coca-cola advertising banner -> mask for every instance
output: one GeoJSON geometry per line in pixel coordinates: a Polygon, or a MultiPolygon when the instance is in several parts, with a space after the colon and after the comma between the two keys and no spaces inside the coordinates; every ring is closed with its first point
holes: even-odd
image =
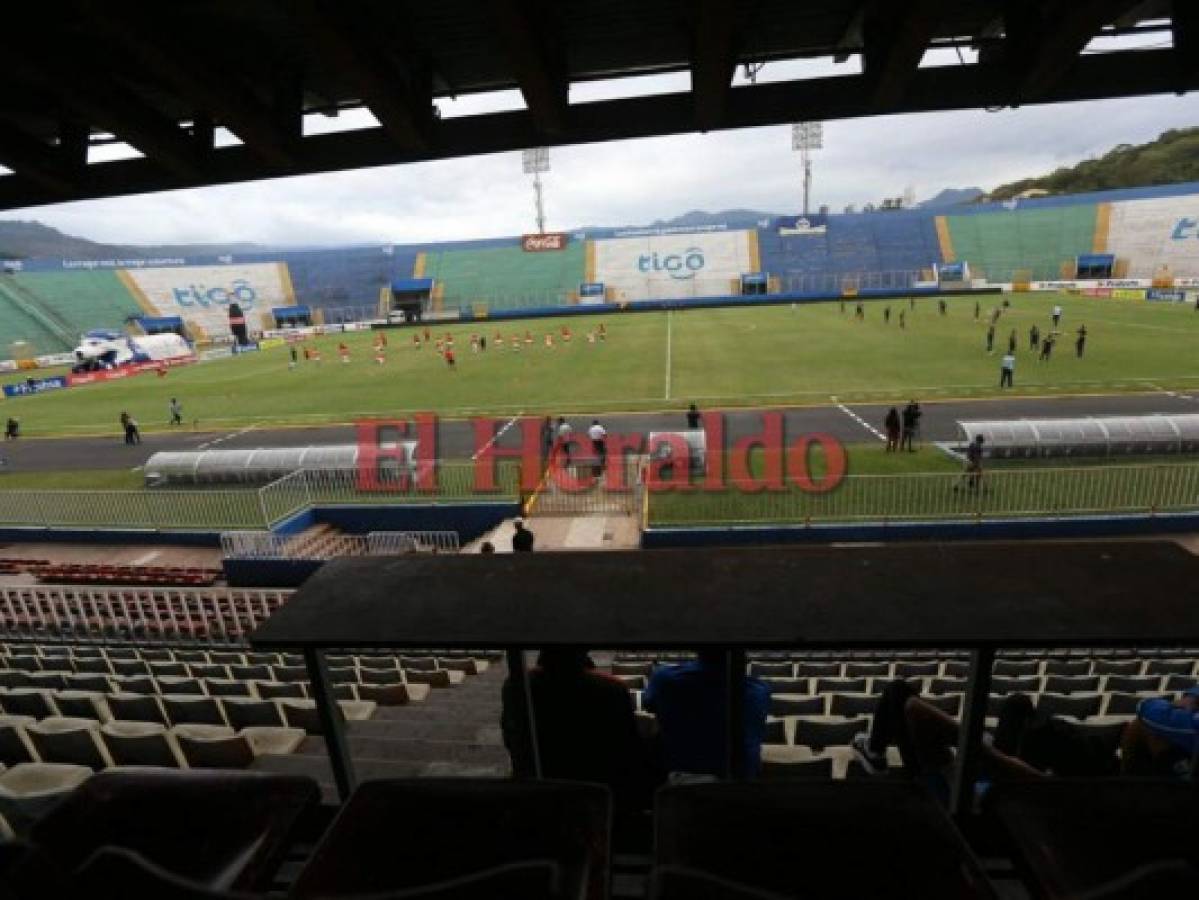
{"type": "Polygon", "coordinates": [[[526,252],[560,251],[565,249],[571,236],[567,233],[559,232],[558,233],[528,234],[522,236],[522,249],[526,252]]]}

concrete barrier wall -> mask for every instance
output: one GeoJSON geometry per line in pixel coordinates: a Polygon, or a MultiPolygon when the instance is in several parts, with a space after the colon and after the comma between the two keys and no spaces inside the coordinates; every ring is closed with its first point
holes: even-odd
{"type": "Polygon", "coordinates": [[[1188,533],[1199,529],[1199,513],[1080,517],[1057,519],[1023,519],[985,520],[974,523],[952,522],[867,523],[804,526],[800,525],[652,528],[643,531],[640,544],[644,549],[842,542],[896,542],[930,540],[1053,539],[1058,538],[1122,536],[1188,533]]]}

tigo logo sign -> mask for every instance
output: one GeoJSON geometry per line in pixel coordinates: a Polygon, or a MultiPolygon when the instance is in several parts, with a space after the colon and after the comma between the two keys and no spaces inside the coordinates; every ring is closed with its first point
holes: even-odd
{"type": "Polygon", "coordinates": [[[692,246],[682,252],[661,255],[656,251],[638,256],[636,265],[641,273],[664,272],[671,278],[677,280],[689,280],[695,278],[696,274],[705,267],[705,257],[701,248],[692,246]]]}
{"type": "Polygon", "coordinates": [[[253,287],[244,279],[237,279],[227,288],[219,286],[209,288],[203,285],[192,285],[172,288],[172,295],[176,304],[183,307],[201,306],[199,307],[224,306],[237,302],[245,311],[252,308],[257,296],[253,287]]]}

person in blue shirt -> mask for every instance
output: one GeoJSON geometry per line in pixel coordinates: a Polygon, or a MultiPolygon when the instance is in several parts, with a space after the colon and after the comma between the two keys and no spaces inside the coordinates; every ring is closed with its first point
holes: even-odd
{"type": "MultiPolygon", "coordinates": [[[[721,651],[703,651],[696,662],[660,667],[653,672],[642,698],[643,709],[656,715],[661,733],[666,767],[669,772],[722,777],[725,773],[727,703],[721,651]]],[[[746,677],[744,709],[744,777],[755,777],[761,769],[761,749],[769,707],[770,687],[760,679],[746,677]]]]}
{"type": "Polygon", "coordinates": [[[1122,745],[1122,757],[1128,774],[1163,774],[1194,775],[1199,758],[1199,684],[1183,692],[1178,701],[1165,697],[1147,698],[1138,704],[1137,719],[1126,729],[1122,745]]]}

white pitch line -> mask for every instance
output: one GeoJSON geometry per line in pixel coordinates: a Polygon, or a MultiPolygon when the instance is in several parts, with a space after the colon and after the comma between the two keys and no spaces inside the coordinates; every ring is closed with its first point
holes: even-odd
{"type": "Polygon", "coordinates": [[[205,450],[223,442],[243,435],[255,429],[259,423],[255,422],[235,432],[232,432],[204,443],[198,445],[198,450],[205,450]]]}
{"type": "Polygon", "coordinates": [[[886,438],[881,432],[844,404],[839,402],[836,397],[830,398],[837,408],[859,424],[877,438],[885,442],[886,438]]]}
{"type": "Polygon", "coordinates": [[[668,309],[666,318],[667,326],[666,356],[665,377],[665,389],[664,400],[671,400],[671,381],[672,359],[672,310],[668,309]]]}
{"type": "Polygon", "coordinates": [[[493,436],[486,444],[472,455],[471,459],[475,460],[487,450],[508,430],[516,423],[522,413],[520,412],[510,418],[493,436]]]}

